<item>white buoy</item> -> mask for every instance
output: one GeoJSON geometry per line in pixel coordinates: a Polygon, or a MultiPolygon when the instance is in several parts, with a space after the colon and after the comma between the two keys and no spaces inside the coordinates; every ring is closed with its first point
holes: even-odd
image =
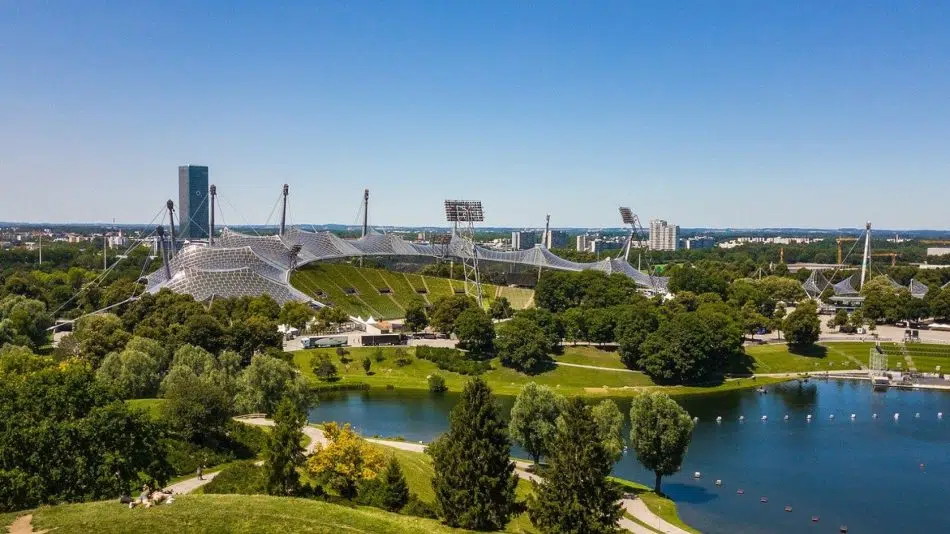
{"type": "Polygon", "coordinates": [[[784,421],[788,421],[789,420],[789,416],[787,413],[784,417],[784,421]]]}
{"type": "Polygon", "coordinates": [[[938,412],[937,415],[937,417],[942,419],[943,417],[943,412],[938,412]]]}
{"type": "Polygon", "coordinates": [[[694,423],[696,423],[700,420],[699,419],[698,417],[694,417],[693,420],[694,423]]]}
{"type": "Polygon", "coordinates": [[[717,487],[718,486],[722,486],[722,483],[721,479],[717,479],[715,483],[717,487]]]}
{"type": "Polygon", "coordinates": [[[899,413],[895,413],[893,417],[896,420],[898,420],[900,415],[899,413]]]}
{"type": "Polygon", "coordinates": [[[809,414],[806,416],[806,420],[810,422],[812,418],[812,416],[813,415],[809,414]]]}
{"type": "Polygon", "coordinates": [[[915,418],[919,418],[920,417],[920,413],[918,412],[916,413],[915,414],[915,418]]]}
{"type": "Polygon", "coordinates": [[[834,414],[831,414],[829,417],[830,420],[833,420],[834,418],[834,414]]]}
{"type": "Polygon", "coordinates": [[[722,422],[722,418],[721,416],[717,416],[716,421],[717,423],[721,423],[722,422]]]}
{"type": "Polygon", "coordinates": [[[744,421],[744,416],[739,416],[739,420],[740,422],[744,421]]]}
{"type": "Polygon", "coordinates": [[[767,421],[768,418],[767,415],[763,415],[761,418],[761,419],[763,422],[767,421]]]}
{"type": "Polygon", "coordinates": [[[851,419],[853,420],[856,419],[856,414],[852,413],[851,415],[851,419]]]}
{"type": "Polygon", "coordinates": [[[873,419],[875,419],[879,416],[875,413],[873,413],[872,416],[873,419]]]}
{"type": "Polygon", "coordinates": [[[700,479],[701,477],[701,472],[697,471],[698,472],[695,472],[693,476],[694,476],[695,479],[700,479]]]}

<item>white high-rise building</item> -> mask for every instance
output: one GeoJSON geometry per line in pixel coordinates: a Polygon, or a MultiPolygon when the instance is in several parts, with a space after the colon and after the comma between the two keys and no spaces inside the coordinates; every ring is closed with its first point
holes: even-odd
{"type": "Polygon", "coordinates": [[[676,225],[671,225],[665,220],[654,219],[650,221],[649,240],[648,245],[651,250],[677,251],[679,247],[679,227],[676,225]]]}
{"type": "Polygon", "coordinates": [[[512,232],[511,245],[511,250],[527,250],[533,248],[538,242],[538,233],[531,231],[517,231],[512,232]]]}
{"type": "Polygon", "coordinates": [[[583,234],[576,237],[576,251],[581,252],[586,252],[589,248],[589,243],[587,234],[583,234]]]}

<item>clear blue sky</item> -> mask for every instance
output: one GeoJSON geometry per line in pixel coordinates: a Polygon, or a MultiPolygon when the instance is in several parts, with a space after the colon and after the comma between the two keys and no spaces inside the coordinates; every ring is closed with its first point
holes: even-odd
{"type": "Polygon", "coordinates": [[[677,2],[365,1],[5,1],[0,6],[0,220],[147,222],[167,198],[177,198],[177,165],[206,163],[225,203],[225,223],[264,223],[284,182],[291,184],[291,212],[294,222],[354,223],[363,187],[372,189],[371,224],[439,224],[445,197],[482,199],[489,225],[540,226],[549,212],[554,226],[615,226],[617,204],[628,204],[644,218],[664,218],[684,226],[857,226],[867,219],[887,228],[949,228],[950,220],[950,3],[935,1],[677,2]]]}

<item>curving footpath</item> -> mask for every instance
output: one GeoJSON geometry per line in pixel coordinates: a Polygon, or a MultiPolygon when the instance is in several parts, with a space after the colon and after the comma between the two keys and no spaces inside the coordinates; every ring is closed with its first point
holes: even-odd
{"type": "MultiPolygon", "coordinates": [[[[626,497],[619,502],[625,512],[650,527],[645,527],[625,517],[621,517],[618,523],[620,527],[635,534],[655,534],[659,532],[666,534],[689,534],[688,532],[667,522],[649,510],[643,501],[635,497],[626,497]]],[[[198,480],[197,477],[182,481],[172,485],[167,488],[177,494],[185,494],[210,482],[217,473],[204,474],[204,480],[198,480]]],[[[410,452],[425,453],[426,445],[422,443],[365,438],[369,442],[410,452]]],[[[307,425],[301,431],[311,439],[306,449],[307,454],[313,454],[318,444],[327,444],[328,440],[319,428],[307,425]]],[[[261,414],[250,414],[252,415],[235,417],[238,421],[248,424],[260,426],[273,426],[274,422],[261,414]]],[[[530,463],[515,460],[515,472],[519,478],[531,481],[539,481],[540,477],[527,471],[530,463]]]]}

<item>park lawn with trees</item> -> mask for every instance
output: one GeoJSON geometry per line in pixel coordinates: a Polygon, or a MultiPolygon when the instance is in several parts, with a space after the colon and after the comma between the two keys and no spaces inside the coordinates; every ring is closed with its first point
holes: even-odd
{"type": "Polygon", "coordinates": [[[628,369],[621,360],[619,353],[615,350],[604,350],[593,346],[564,344],[562,353],[554,355],[554,360],[558,362],[616,369],[628,369]]]}

